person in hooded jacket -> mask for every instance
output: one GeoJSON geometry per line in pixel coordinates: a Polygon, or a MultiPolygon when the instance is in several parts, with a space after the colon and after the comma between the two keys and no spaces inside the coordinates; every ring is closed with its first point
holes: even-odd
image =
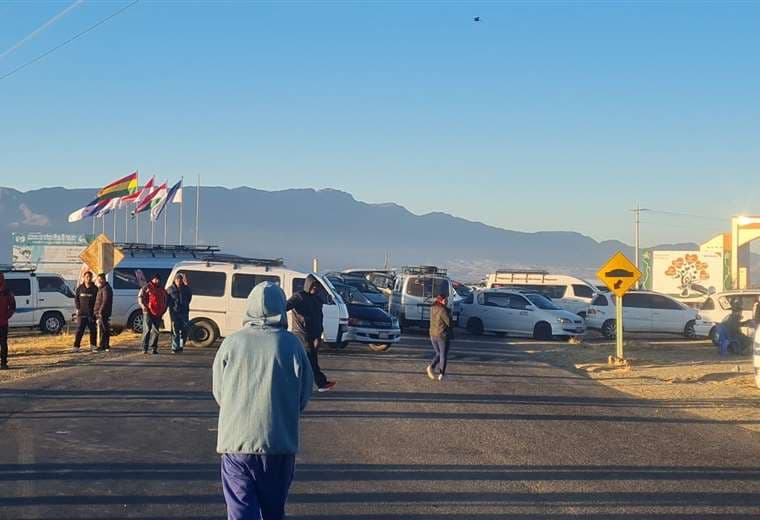
{"type": "Polygon", "coordinates": [[[440,294],[436,298],[431,310],[429,330],[430,338],[434,351],[434,357],[430,365],[427,366],[426,373],[430,379],[442,381],[446,373],[448,353],[451,341],[453,338],[453,325],[451,311],[448,306],[448,294],[440,294]],[[438,371],[437,375],[434,373],[438,371]]]}
{"type": "Polygon", "coordinates": [[[113,294],[112,288],[108,282],[105,274],[101,273],[96,277],[96,284],[98,288],[97,295],[95,300],[94,311],[97,322],[99,344],[97,351],[110,351],[110,319],[112,314],[113,294]]]}
{"type": "Polygon", "coordinates": [[[0,369],[8,369],[8,335],[9,321],[16,311],[16,303],[14,295],[6,286],[4,274],[0,272],[0,369]]]}
{"type": "Polygon", "coordinates": [[[152,275],[150,281],[142,287],[138,294],[138,301],[143,313],[143,326],[142,345],[144,354],[148,353],[150,347],[153,354],[158,354],[158,343],[162,322],[162,318],[166,311],[167,307],[167,294],[165,289],[161,285],[160,275],[156,273],[152,275]]]}
{"type": "Polygon", "coordinates": [[[192,291],[186,282],[185,277],[182,273],[178,273],[175,278],[172,284],[167,291],[168,299],[168,305],[172,326],[172,352],[179,353],[183,351],[187,336],[189,325],[189,320],[190,304],[192,300],[192,291]]]}
{"type": "Polygon", "coordinates": [[[319,293],[323,288],[317,279],[311,274],[306,277],[303,289],[294,294],[287,302],[287,310],[293,312],[293,333],[301,340],[309,358],[314,376],[314,380],[319,392],[326,392],[335,386],[335,381],[328,381],[326,375],[321,371],[318,361],[318,351],[322,344],[323,324],[323,301],[319,293]]]}
{"type": "Polygon", "coordinates": [[[222,484],[229,520],[279,520],[285,518],[285,505],[295,469],[295,458],[299,448],[299,419],[310,398],[313,380],[310,362],[298,338],[287,330],[286,297],[279,285],[264,281],[256,286],[247,299],[243,328],[225,338],[216,355],[213,365],[213,395],[219,406],[217,451],[221,456],[222,484]]]}
{"type": "Polygon", "coordinates": [[[77,322],[78,326],[74,341],[73,352],[79,352],[85,329],[89,330],[90,351],[95,352],[97,345],[97,326],[95,314],[95,303],[98,291],[93,281],[93,276],[92,272],[88,271],[83,274],[83,281],[77,288],[75,294],[75,305],[77,313],[77,322]]]}

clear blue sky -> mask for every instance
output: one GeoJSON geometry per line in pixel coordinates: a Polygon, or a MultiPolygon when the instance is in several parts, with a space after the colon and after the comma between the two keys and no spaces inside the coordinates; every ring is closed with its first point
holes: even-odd
{"type": "MultiPolygon", "coordinates": [[[[637,201],[650,208],[717,216],[760,211],[760,3],[702,2],[460,2],[142,2],[81,38],[0,83],[0,184],[25,189],[54,185],[95,187],[133,169],[171,179],[201,173],[204,184],[281,189],[293,187],[338,188],[369,202],[395,201],[418,213],[440,210],[503,227],[521,230],[578,230],[599,239],[633,240],[629,208],[637,201]]],[[[129,2],[85,2],[0,61],[0,76],[63,41],[129,2]]],[[[72,2],[4,2],[0,3],[0,54],[72,2]]],[[[643,226],[644,243],[704,239],[723,228],[722,222],[650,215],[643,226]]]]}

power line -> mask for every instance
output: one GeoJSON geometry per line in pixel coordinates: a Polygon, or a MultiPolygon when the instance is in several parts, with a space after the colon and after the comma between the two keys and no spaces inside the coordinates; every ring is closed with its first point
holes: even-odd
{"type": "Polygon", "coordinates": [[[0,76],[0,82],[31,65],[39,61],[61,48],[81,37],[125,11],[139,2],[141,0],[133,0],[132,2],[109,15],[88,28],[73,36],[67,40],[36,57],[26,62],[14,69],[4,75],[0,76]]]}
{"type": "Polygon", "coordinates": [[[65,16],[84,2],[84,0],[76,0],[36,29],[18,41],[9,48],[0,54],[0,60],[13,52],[22,46],[28,41],[32,39],[45,30],[56,23],[65,16]]]}
{"type": "Polygon", "coordinates": [[[630,211],[635,211],[646,212],[652,214],[658,214],[662,215],[678,217],[695,218],[725,222],[731,220],[730,217],[721,217],[677,212],[645,208],[641,208],[637,210],[635,209],[630,211]]]}

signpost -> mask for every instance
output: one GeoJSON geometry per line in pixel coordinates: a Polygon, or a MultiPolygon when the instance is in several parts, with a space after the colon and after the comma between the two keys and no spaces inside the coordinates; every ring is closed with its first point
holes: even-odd
{"type": "Polygon", "coordinates": [[[597,277],[601,280],[616,297],[616,356],[619,361],[624,360],[623,341],[623,297],[638,281],[641,277],[641,273],[635,265],[621,252],[617,252],[597,273],[597,277]]]}
{"type": "Polygon", "coordinates": [[[112,271],[124,258],[122,251],[115,247],[113,242],[105,235],[101,234],[80,254],[80,258],[95,275],[112,271]]]}

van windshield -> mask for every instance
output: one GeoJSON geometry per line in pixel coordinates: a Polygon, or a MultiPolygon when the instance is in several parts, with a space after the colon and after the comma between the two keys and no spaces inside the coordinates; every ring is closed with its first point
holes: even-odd
{"type": "Polygon", "coordinates": [[[540,309],[545,310],[562,310],[561,308],[542,295],[536,294],[528,294],[524,296],[526,296],[534,305],[540,309]]]}
{"type": "Polygon", "coordinates": [[[447,278],[435,277],[415,277],[409,277],[407,284],[406,294],[412,296],[431,299],[441,294],[450,295],[449,282],[447,278]]]}

